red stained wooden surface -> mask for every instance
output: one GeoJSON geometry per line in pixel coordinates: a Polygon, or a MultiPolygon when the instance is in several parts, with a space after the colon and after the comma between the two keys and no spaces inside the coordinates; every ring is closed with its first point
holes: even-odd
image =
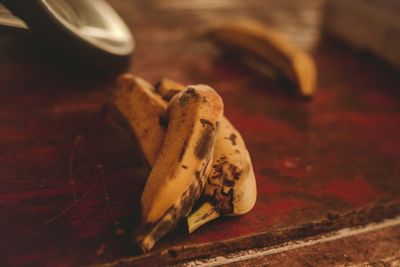
{"type": "MultiPolygon", "coordinates": [[[[137,51],[130,71],[153,82],[164,76],[186,83],[208,83],[223,96],[226,108],[225,114],[242,133],[252,156],[258,184],[258,200],[254,210],[245,216],[224,218],[210,223],[189,236],[182,225],[158,244],[153,253],[141,258],[170,260],[215,254],[236,249],[268,244],[391,217],[400,213],[400,81],[398,73],[381,63],[354,53],[342,45],[328,38],[314,53],[319,72],[318,93],[311,102],[299,101],[288,90],[286,85],[261,79],[230,59],[217,57],[213,46],[188,39],[185,31],[197,25],[203,16],[224,16],[224,10],[182,10],[164,9],[146,1],[113,1],[114,5],[132,28],[137,40],[137,51]]],[[[136,144],[107,123],[103,109],[114,78],[85,70],[70,58],[60,55],[39,43],[34,37],[4,32],[0,37],[0,216],[0,265],[71,265],[107,262],[138,254],[131,244],[131,236],[139,216],[139,199],[148,171],[141,159],[136,144]]],[[[249,6],[244,13],[259,9],[249,6]]]]}

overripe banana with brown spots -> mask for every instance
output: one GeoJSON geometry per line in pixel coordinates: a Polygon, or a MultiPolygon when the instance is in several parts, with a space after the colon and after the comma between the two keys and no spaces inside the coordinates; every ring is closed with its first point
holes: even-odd
{"type": "Polygon", "coordinates": [[[140,78],[129,74],[124,74],[118,78],[116,89],[113,92],[110,103],[110,109],[113,119],[129,133],[133,133],[137,140],[144,156],[150,166],[153,166],[159,154],[161,146],[164,140],[167,126],[167,104],[159,95],[155,93],[152,85],[140,78]]]}
{"type": "Polygon", "coordinates": [[[315,91],[317,74],[315,64],[311,56],[307,53],[303,51],[290,41],[281,33],[271,28],[249,19],[239,19],[239,20],[223,23],[217,26],[211,26],[203,33],[225,50],[237,54],[242,61],[244,63],[253,69],[264,74],[271,76],[271,66],[296,85],[299,93],[303,96],[309,97],[313,95],[315,91]]]}
{"type": "MultiPolygon", "coordinates": [[[[240,134],[232,125],[226,117],[223,117],[215,145],[212,169],[208,177],[203,193],[205,201],[198,210],[192,212],[187,219],[188,229],[190,233],[202,225],[222,215],[228,215],[230,216],[241,215],[251,210],[255,204],[257,195],[256,182],[250,156],[243,139],[240,134]]],[[[184,86],[176,82],[167,79],[163,79],[156,85],[156,91],[162,94],[163,98],[168,100],[175,94],[184,89],[184,86]]]]}
{"type": "MultiPolygon", "coordinates": [[[[214,154],[216,156],[213,162],[213,174],[208,176],[214,180],[207,181],[203,194],[207,200],[199,209],[191,214],[188,221],[189,231],[191,232],[203,224],[221,215],[239,215],[244,213],[252,208],[256,199],[256,188],[255,179],[248,153],[240,134],[236,131],[226,118],[223,118],[221,124],[221,132],[217,137],[214,154]],[[229,185],[233,185],[228,180],[234,181],[239,173],[241,177],[235,183],[234,187],[230,189],[229,185]],[[224,155],[228,155],[229,160],[224,160],[224,155]],[[235,145],[241,153],[235,152],[235,145]],[[234,166],[239,166],[238,168],[229,166],[229,162],[234,166]],[[233,204],[233,210],[229,205],[233,204]],[[243,162],[239,159],[243,157],[243,162]],[[231,153],[233,150],[236,154],[231,153]],[[218,192],[214,195],[214,191],[218,192]]],[[[164,123],[167,116],[166,103],[160,100],[159,96],[154,94],[153,89],[148,83],[138,78],[131,75],[124,75],[119,80],[119,85],[117,90],[118,94],[114,93],[113,102],[123,116],[137,121],[127,126],[137,129],[133,132],[145,133],[143,132],[153,132],[153,138],[157,138],[164,139],[167,128],[160,126],[160,117],[164,123]],[[147,110],[146,117],[140,116],[136,118],[136,112],[140,109],[147,110]],[[140,92],[136,92],[133,90],[139,90],[140,92]],[[139,123],[144,119],[143,123],[139,123]]],[[[166,100],[170,100],[174,95],[184,90],[184,86],[171,80],[163,79],[156,87],[156,91],[166,100]]],[[[156,140],[152,140],[140,138],[139,143],[144,142],[143,146],[148,146],[144,153],[147,159],[152,159],[157,158],[161,149],[161,142],[156,140]]],[[[149,160],[150,166],[153,166],[154,161],[149,160]]]]}
{"type": "Polygon", "coordinates": [[[211,88],[205,85],[194,85],[179,93],[168,103],[168,114],[169,122],[165,138],[160,151],[145,185],[141,199],[142,217],[136,240],[144,252],[150,250],[156,242],[176,226],[181,219],[189,214],[195,202],[200,196],[206,182],[212,162],[216,137],[223,114],[223,102],[219,95],[211,88]]]}

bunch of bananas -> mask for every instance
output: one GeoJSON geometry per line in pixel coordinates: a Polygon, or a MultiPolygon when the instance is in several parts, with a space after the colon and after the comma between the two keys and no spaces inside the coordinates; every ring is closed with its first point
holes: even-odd
{"type": "MultiPolygon", "coordinates": [[[[119,78],[117,87],[113,94],[110,105],[113,117],[124,129],[133,134],[140,146],[146,160],[152,169],[145,185],[141,199],[142,215],[135,239],[144,252],[148,251],[183,219],[186,218],[189,234],[206,223],[223,215],[231,216],[244,214],[251,210],[255,203],[257,194],[255,177],[249,153],[240,134],[223,114],[223,101],[213,88],[205,85],[196,85],[184,86],[172,80],[162,79],[155,87],[138,77],[126,74],[119,78]],[[198,209],[191,212],[197,200],[201,201],[198,209]]],[[[250,20],[238,20],[209,27],[200,34],[217,44],[225,51],[236,54],[242,62],[261,72],[267,72],[270,67],[296,85],[297,91],[300,95],[308,97],[314,95],[316,82],[316,69],[312,57],[302,51],[278,32],[266,26],[250,20]]]]}
{"type": "Polygon", "coordinates": [[[149,251],[157,242],[177,225],[182,219],[186,218],[189,232],[192,232],[202,225],[222,215],[241,215],[251,210],[255,203],[257,194],[255,177],[250,157],[241,135],[223,115],[223,101],[214,89],[206,85],[191,85],[186,87],[171,80],[163,79],[154,87],[142,79],[125,73],[120,77],[110,102],[111,112],[115,121],[136,138],[146,160],[152,169],[147,179],[141,199],[142,216],[135,239],[144,252],[149,251]],[[192,212],[192,208],[202,195],[200,208],[192,212]]]}

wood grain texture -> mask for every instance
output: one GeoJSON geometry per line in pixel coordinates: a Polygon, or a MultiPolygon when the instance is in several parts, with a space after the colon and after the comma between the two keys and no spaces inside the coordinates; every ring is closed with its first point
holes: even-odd
{"type": "Polygon", "coordinates": [[[233,59],[219,57],[211,45],[190,39],[186,33],[207,19],[250,14],[263,19],[262,7],[253,0],[239,8],[166,8],[160,1],[112,1],[134,32],[138,45],[129,71],[153,82],[165,76],[187,84],[208,83],[220,93],[225,103],[225,114],[244,136],[253,160],[258,186],[258,201],[253,211],[245,216],[218,219],[188,236],[182,225],[157,245],[152,253],[140,256],[130,242],[138,220],[140,195],[149,171],[142,161],[136,143],[108,123],[103,108],[115,79],[86,69],[71,57],[41,43],[32,35],[6,32],[0,36],[0,185],[0,234],[4,241],[0,243],[0,263],[4,266],[38,265],[42,266],[92,264],[111,262],[135,265],[161,265],[243,249],[274,244],[395,216],[400,213],[400,106],[398,74],[372,59],[358,55],[328,38],[313,54],[319,70],[318,93],[312,101],[306,102],[295,99],[285,83],[263,80],[241,66],[233,59]]]}

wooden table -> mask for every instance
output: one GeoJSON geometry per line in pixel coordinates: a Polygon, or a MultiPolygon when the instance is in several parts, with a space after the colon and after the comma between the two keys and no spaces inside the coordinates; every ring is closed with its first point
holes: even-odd
{"type": "MultiPolygon", "coordinates": [[[[318,92],[312,101],[302,101],[295,98],[285,84],[260,78],[231,59],[220,57],[211,45],[188,38],[187,31],[208,19],[250,14],[267,21],[269,3],[234,1],[227,7],[219,0],[220,5],[191,7],[183,1],[174,0],[167,6],[161,1],[115,1],[113,4],[134,32],[138,46],[129,71],[155,83],[160,77],[169,77],[184,83],[207,83],[214,87],[224,98],[226,115],[242,133],[252,156],[258,185],[258,200],[254,210],[245,216],[218,219],[188,236],[182,224],[159,243],[150,254],[140,255],[131,244],[132,233],[138,221],[140,195],[149,171],[143,163],[135,143],[106,122],[103,108],[115,78],[84,69],[72,58],[42,44],[33,35],[2,31],[0,37],[0,206],[0,265],[67,266],[101,263],[156,266],[203,259],[255,248],[267,250],[290,241],[328,237],[330,233],[344,228],[367,225],[396,217],[400,214],[400,82],[398,72],[368,56],[359,54],[326,36],[313,53],[319,71],[318,92]]],[[[371,240],[383,240],[388,249],[373,256],[394,261],[399,258],[400,238],[395,222],[389,228],[332,243],[296,249],[293,253],[258,254],[261,258],[244,258],[243,264],[250,266],[267,262],[280,266],[285,257],[300,265],[324,265],[347,262],[345,258],[327,259],[318,256],[347,251],[354,263],[368,260],[374,251],[371,240]]]]}

